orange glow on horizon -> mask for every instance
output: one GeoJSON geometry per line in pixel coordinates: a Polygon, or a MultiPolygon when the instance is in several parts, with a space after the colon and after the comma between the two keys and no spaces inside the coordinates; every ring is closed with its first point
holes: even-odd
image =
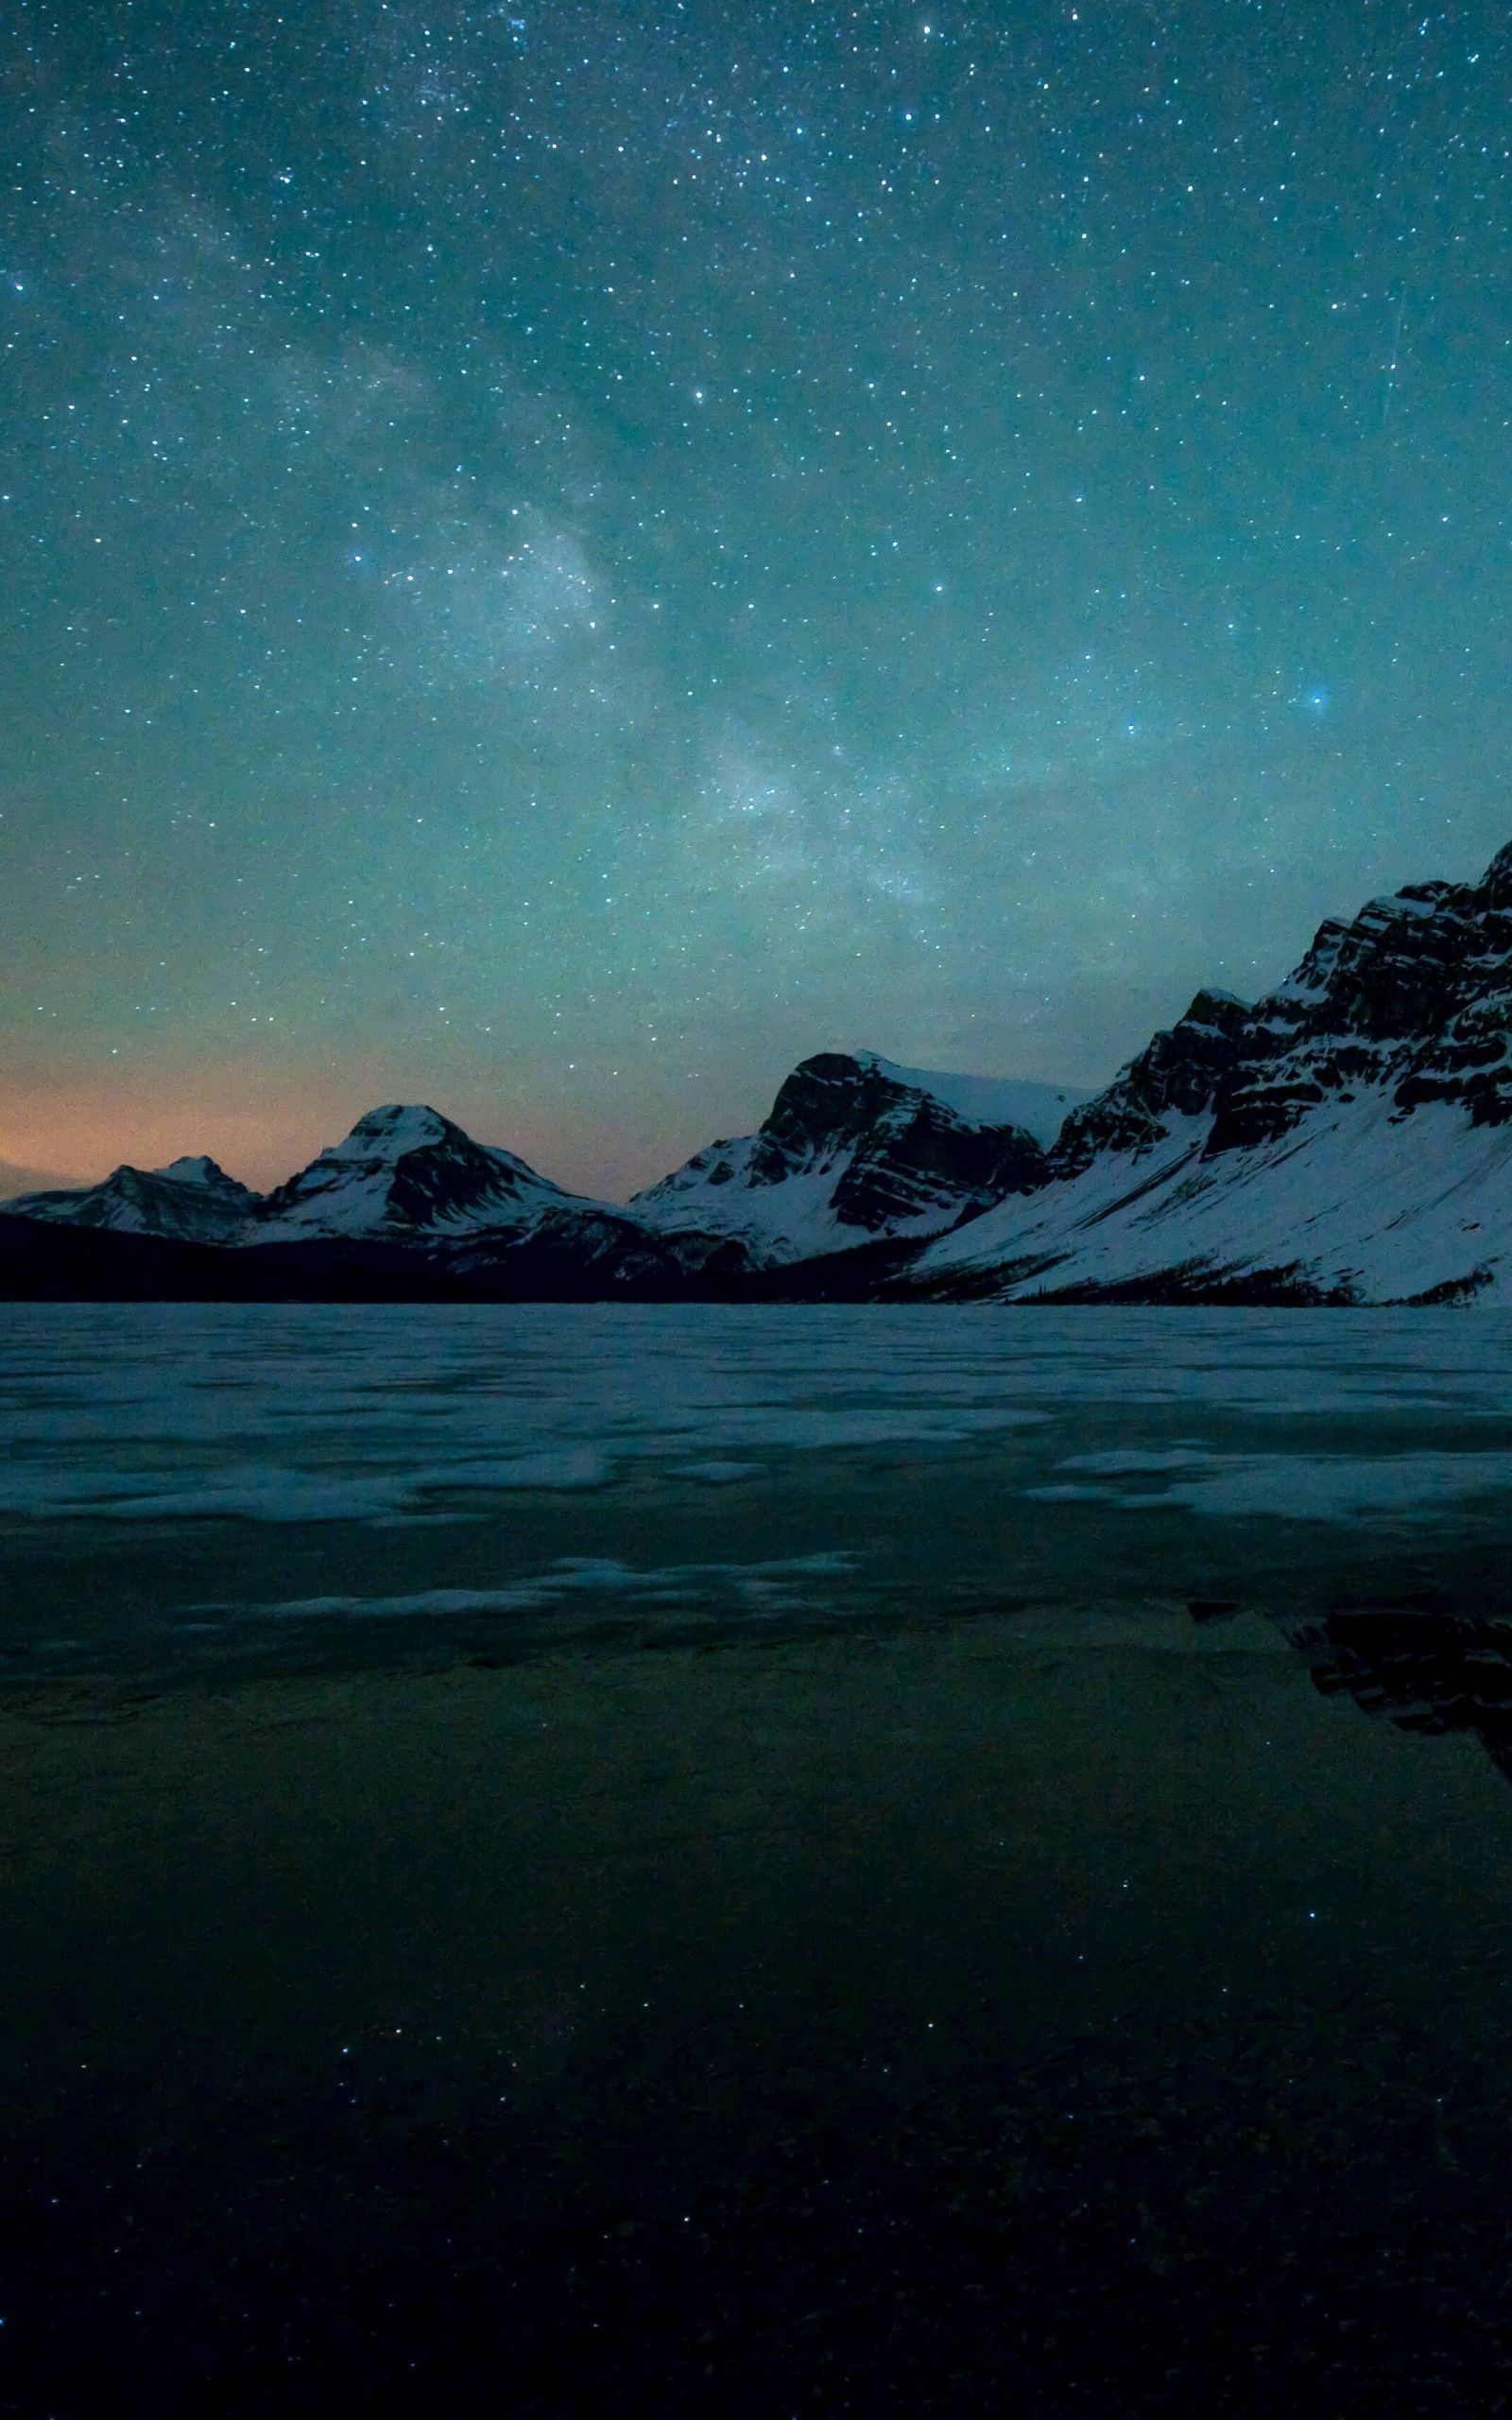
{"type": "Polygon", "coordinates": [[[616,1201],[686,1156],[679,1147],[647,1165],[647,1138],[608,1132],[577,1104],[563,1103],[560,1117],[521,1113],[505,1103],[484,1071],[459,1069],[449,1079],[419,1078],[413,1068],[353,1066],[303,1071],[244,1064],[102,1073],[42,1066],[10,1070],[0,1085],[0,1161],[93,1183],[124,1162],[142,1167],[161,1167],[184,1154],[207,1152],[232,1175],[261,1191],[268,1190],[346,1134],[363,1113],[386,1100],[425,1101],[462,1125],[478,1141],[507,1148],[565,1188],[616,1201]]]}

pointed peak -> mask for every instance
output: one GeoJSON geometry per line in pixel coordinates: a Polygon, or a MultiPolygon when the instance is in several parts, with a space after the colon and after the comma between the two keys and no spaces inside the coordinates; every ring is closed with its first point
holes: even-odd
{"type": "Polygon", "coordinates": [[[1512,842],[1508,842],[1493,856],[1478,887],[1493,906],[1512,905],[1512,842]]]}
{"type": "Polygon", "coordinates": [[[1212,986],[1199,988],[1178,1023],[1182,1027],[1216,1027],[1222,1029],[1237,1028],[1251,1013],[1249,1005],[1234,994],[1221,987],[1212,986]]]}
{"type": "Polygon", "coordinates": [[[354,1153],[396,1158],[415,1150],[432,1147],[451,1140],[466,1139],[462,1129],[428,1105],[387,1103],[372,1109],[358,1119],[343,1142],[332,1149],[343,1157],[354,1153]]]}
{"type": "Polygon", "coordinates": [[[426,1104],[386,1103],[367,1112],[340,1143],[329,1147],[269,1195],[260,1214],[264,1235],[335,1236],[406,1238],[513,1223],[543,1204],[563,1200],[560,1189],[508,1151],[475,1142],[462,1128],[426,1104]]]}
{"type": "Polygon", "coordinates": [[[182,1155],[167,1165],[150,1171],[153,1175],[184,1184],[204,1186],[235,1184],[237,1181],[230,1178],[225,1170],[210,1155],[182,1155]]]}
{"type": "Polygon", "coordinates": [[[846,1080],[870,1072],[880,1063],[873,1053],[860,1051],[823,1050],[812,1054],[799,1063],[790,1072],[789,1080],[795,1076],[813,1075],[832,1080],[846,1080]]]}

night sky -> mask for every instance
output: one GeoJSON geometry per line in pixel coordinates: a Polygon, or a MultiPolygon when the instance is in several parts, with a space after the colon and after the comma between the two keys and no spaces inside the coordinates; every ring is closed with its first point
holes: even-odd
{"type": "Polygon", "coordinates": [[[812,1049],[867,1044],[916,1064],[1099,1083],[1206,979],[1248,994],[1281,976],[1321,917],[1415,876],[1472,874],[1512,833],[1508,751],[1512,14],[1501,0],[1424,11],[1387,0],[1000,0],[1000,6],[419,0],[23,0],[5,29],[0,731],[5,953],[0,1156],[83,1173],[207,1148],[253,1182],[281,1176],[378,1099],[426,1098],[569,1183],[621,1191],[760,1115],[785,1069],[812,1049]]]}

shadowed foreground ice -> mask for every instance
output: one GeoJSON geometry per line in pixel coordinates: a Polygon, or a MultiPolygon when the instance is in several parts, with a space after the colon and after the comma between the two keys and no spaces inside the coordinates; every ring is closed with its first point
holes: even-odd
{"type": "Polygon", "coordinates": [[[517,1648],[613,1623],[824,1623],[1084,1602],[1101,1607],[1228,1592],[1296,1612],[1383,1566],[1472,1590],[1512,1527],[1511,1320],[1498,1314],[1120,1309],[8,1305],[0,1328],[0,1649],[11,1672],[139,1664],[228,1650],[284,1652],[273,1634],[345,1627],[350,1653],[393,1652],[395,1625],[517,1648]],[[387,1616],[388,1645],[351,1647],[354,1621],[387,1616]]]}
{"type": "Polygon", "coordinates": [[[1512,1628],[1503,1613],[1512,1521],[1511,1325],[1500,1314],[958,1309],[64,1308],[11,1309],[0,1328],[0,2410],[280,2420],[674,2411],[701,2419],[1309,2412],[1395,2420],[1508,2410],[1512,2135],[1505,2070],[1512,1939],[1512,1628]]]}

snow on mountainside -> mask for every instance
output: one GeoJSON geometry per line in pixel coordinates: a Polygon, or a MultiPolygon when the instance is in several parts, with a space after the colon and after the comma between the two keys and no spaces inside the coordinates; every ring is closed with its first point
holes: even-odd
{"type": "Polygon", "coordinates": [[[225,1183],[234,1184],[210,1156],[202,1155],[181,1155],[163,1167],[150,1172],[154,1175],[171,1179],[182,1184],[205,1187],[213,1187],[225,1183]]]}
{"type": "MultiPolygon", "coordinates": [[[[191,1244],[301,1246],[243,1267],[246,1285],[359,1285],[369,1263],[393,1291],[400,1263],[433,1288],[499,1299],[624,1299],[893,1297],[1105,1300],[1512,1301],[1512,846],[1474,884],[1419,883],[1321,927],[1295,973],[1255,1005],[1206,989],[1096,1097],[911,1070],[869,1053],[820,1053],[791,1072],[757,1133],[712,1146],[622,1209],[566,1194],[508,1152],[478,1145],[434,1109],[387,1105],[266,1199],[198,1158],[154,1171],[122,1167],[94,1187],[24,1195],[9,1228],[34,1221],[191,1244]]],[[[17,1243],[17,1283],[67,1290],[68,1259],[33,1229],[17,1243]]],[[[146,1284],[94,1247],[80,1258],[80,1286],[146,1284]]],[[[199,1266],[151,1282],[208,1283],[199,1266]]]]}
{"type": "Polygon", "coordinates": [[[162,1170],[142,1170],[124,1164],[94,1186],[26,1194],[0,1206],[19,1216],[55,1223],[204,1243],[228,1244],[242,1241],[261,1199],[206,1157],[178,1160],[162,1170]]]}
{"type": "Polygon", "coordinates": [[[868,1052],[818,1054],[792,1071],[757,1134],[715,1143],[630,1201],[630,1212],[663,1232],[690,1230],[737,1238],[758,1263],[778,1264],[837,1251],[882,1237],[925,1237],[988,1203],[1044,1182],[1046,1154],[1028,1118],[1045,1134],[1059,1125],[1057,1104],[1077,1098],[1050,1087],[1000,1085],[977,1078],[941,1077],[899,1067],[868,1052]],[[1008,1098],[1024,1114],[1015,1120],[1002,1114],[1008,1098]]]}
{"type": "Polygon", "coordinates": [[[98,1185],[79,1191],[26,1195],[4,1206],[18,1215],[66,1224],[226,1246],[322,1239],[423,1241],[519,1225],[574,1200],[508,1151],[475,1144],[461,1129],[432,1109],[391,1104],[368,1113],[345,1138],[264,1198],[231,1178],[208,1156],[182,1157],[159,1171],[122,1167],[98,1185]]]}
{"type": "Polygon", "coordinates": [[[869,1065],[897,1084],[931,1096],[971,1124],[1020,1128],[1047,1149],[1054,1144],[1069,1113],[1093,1098],[1090,1092],[1040,1082],[927,1071],[901,1065],[873,1053],[857,1053],[858,1063],[869,1065]]]}
{"type": "Polygon", "coordinates": [[[921,1255],[913,1274],[930,1293],[1192,1298],[1238,1290],[1355,1302],[1512,1297],[1512,852],[1505,850],[1477,885],[1422,884],[1371,903],[1350,923],[1326,922],[1294,976],[1249,1010],[1225,993],[1202,993],[1174,1028],[1157,1035],[1102,1096],[1072,1112],[1049,1158],[1049,1183],[1029,1201],[998,1204],[921,1255]]]}
{"type": "Polygon", "coordinates": [[[388,1104],[366,1114],[347,1136],[266,1197],[249,1240],[264,1242],[329,1237],[404,1240],[444,1236],[519,1224],[572,1199],[508,1151],[477,1144],[459,1127],[429,1107],[388,1104]]]}

